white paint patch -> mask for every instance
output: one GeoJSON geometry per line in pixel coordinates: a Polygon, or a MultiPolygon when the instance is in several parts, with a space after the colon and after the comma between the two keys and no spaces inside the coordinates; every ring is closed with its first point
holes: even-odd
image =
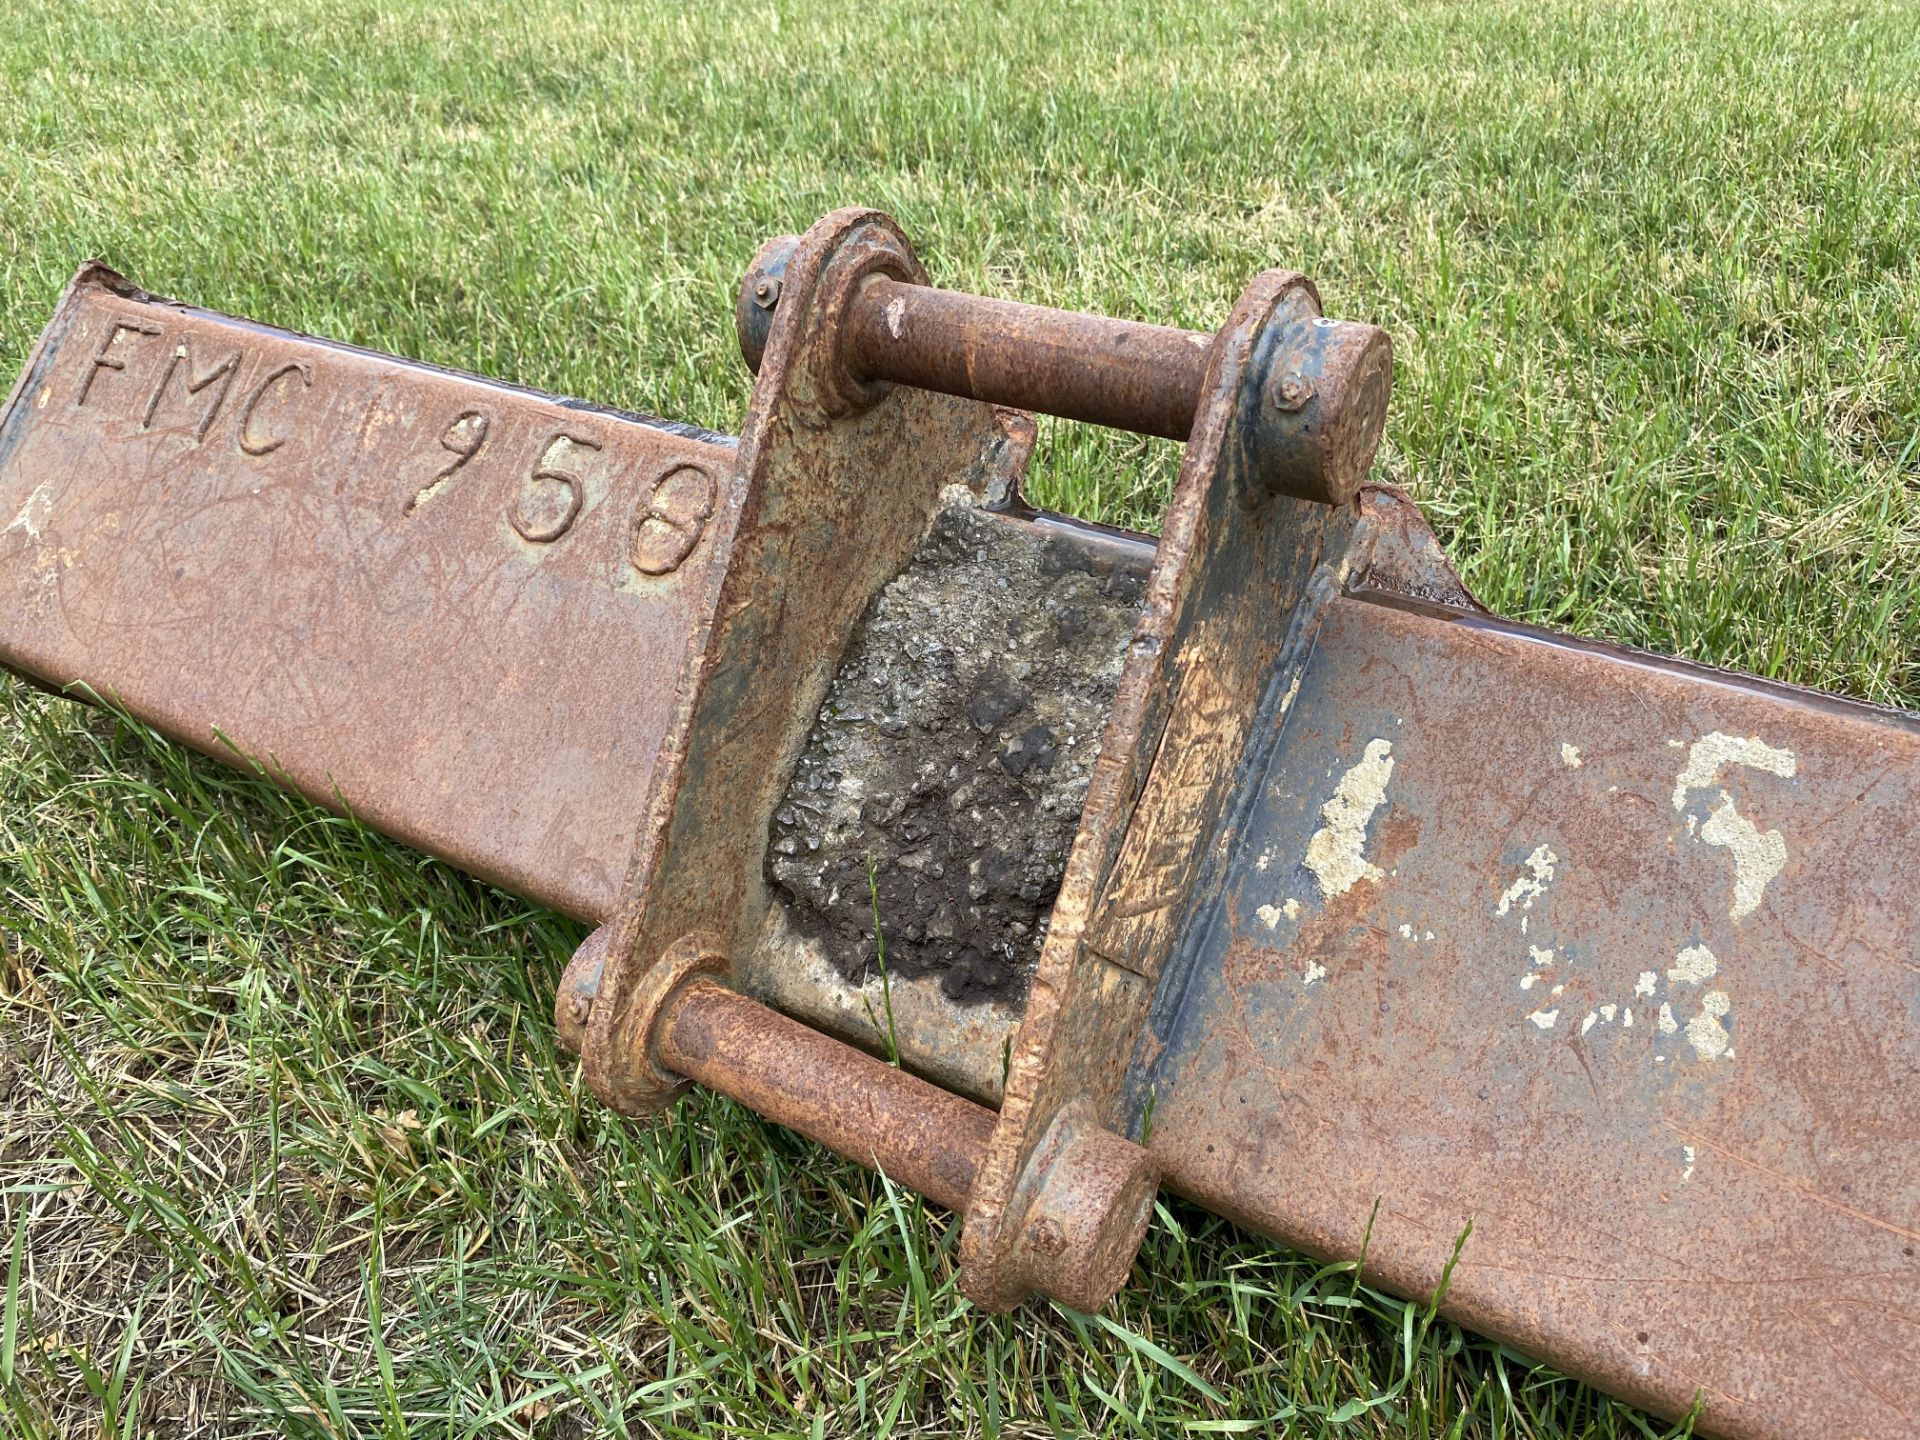
{"type": "Polygon", "coordinates": [[[1435,932],[1429,930],[1424,933],[1424,939],[1429,942],[1435,941],[1436,937],[1435,932]]]}
{"type": "Polygon", "coordinates": [[[902,299],[896,297],[887,304],[884,313],[889,332],[894,339],[899,340],[903,336],[904,304],[902,299]]]}
{"type": "Polygon", "coordinates": [[[1561,763],[1568,768],[1578,769],[1583,763],[1579,749],[1571,744],[1562,742],[1559,748],[1561,763]]]}
{"type": "Polygon", "coordinates": [[[1327,971],[1325,967],[1317,963],[1309,963],[1303,972],[1303,985],[1309,985],[1326,977],[1327,971]]]}
{"type": "Polygon", "coordinates": [[[1703,997],[1701,1011],[1686,1024],[1686,1037],[1700,1059],[1709,1060],[1731,1056],[1731,1037],[1720,1021],[1730,1012],[1730,999],[1724,991],[1710,991],[1703,997]]]}
{"type": "Polygon", "coordinates": [[[1598,1022],[1599,1018],[1596,1012],[1589,1011],[1583,1019],[1581,1026],[1581,1034],[1585,1034],[1598,1022]]]}
{"type": "Polygon", "coordinates": [[[1678,1029],[1678,1024],[1672,1012],[1671,1005],[1663,1002],[1659,1009],[1657,1022],[1660,1032],[1665,1035],[1673,1035],[1678,1029]]]}
{"type": "Polygon", "coordinates": [[[1529,1014],[1526,1019],[1542,1030],[1553,1028],[1557,1021],[1559,1010],[1537,1010],[1529,1014]]]}
{"type": "Polygon", "coordinates": [[[1516,904],[1525,909],[1530,909],[1536,898],[1543,894],[1555,876],[1555,867],[1559,858],[1545,843],[1535,849],[1525,862],[1529,873],[1516,878],[1501,896],[1496,913],[1505,916],[1516,904]]]}
{"type": "Polygon", "coordinates": [[[1394,764],[1389,740],[1376,738],[1367,742],[1362,758],[1342,776],[1333,795],[1319,810],[1325,824],[1309,838],[1304,861],[1328,899],[1343,895],[1361,880],[1379,881],[1385,873],[1364,858],[1367,825],[1383,802],[1394,764]]]}
{"type": "Polygon", "coordinates": [[[43,483],[30,494],[22,507],[0,534],[10,533],[16,530],[23,530],[31,540],[37,543],[42,539],[42,527],[50,516],[51,506],[51,494],[48,484],[43,483]]]}
{"type": "Polygon", "coordinates": [[[1298,899],[1289,898],[1280,906],[1264,905],[1257,908],[1256,915],[1270,929],[1276,928],[1279,922],[1283,917],[1290,920],[1297,919],[1302,910],[1298,899]]]}
{"type": "Polygon", "coordinates": [[[1412,925],[1403,923],[1399,928],[1399,933],[1402,938],[1410,941],[1415,939],[1412,925]]]}
{"type": "Polygon", "coordinates": [[[1297,672],[1292,679],[1279,707],[1279,714],[1284,717],[1288,713],[1300,690],[1302,675],[1297,672]]]}
{"type": "Polygon", "coordinates": [[[1615,1019],[1618,1012],[1616,1004],[1608,1003],[1600,1006],[1598,1012],[1602,1020],[1607,1023],[1612,1023],[1615,1019]]]}
{"type": "MultiPolygon", "coordinates": [[[[1538,972],[1546,967],[1550,967],[1555,961],[1555,951],[1550,948],[1545,948],[1529,945],[1529,959],[1533,968],[1520,979],[1520,989],[1525,990],[1531,989],[1542,977],[1538,972]]],[[[1557,987],[1553,993],[1558,994],[1563,987],[1557,987]]]]}
{"type": "Polygon", "coordinates": [[[1721,801],[1698,831],[1699,838],[1709,845],[1729,850],[1735,869],[1730,918],[1737,920],[1757,909],[1767,885],[1783,869],[1787,858],[1786,844],[1780,830],[1760,831],[1751,820],[1739,814],[1729,792],[1720,791],[1721,801]]]}
{"type": "Polygon", "coordinates": [[[1796,774],[1797,762],[1792,751],[1766,745],[1757,737],[1740,738],[1716,731],[1701,738],[1691,746],[1687,763],[1677,777],[1672,798],[1673,809],[1684,810],[1689,791],[1716,786],[1721,771],[1728,765],[1736,764],[1769,772],[1784,778],[1792,778],[1796,774]]]}
{"type": "Polygon", "coordinates": [[[1623,1028],[1630,1028],[1634,1025],[1633,1012],[1631,1007],[1624,1009],[1622,1022],[1623,1028]]]}
{"type": "Polygon", "coordinates": [[[1695,1149],[1692,1145],[1682,1146],[1684,1161],[1684,1168],[1681,1176],[1683,1183],[1691,1180],[1694,1172],[1696,1155],[1695,1149]]]}
{"type": "Polygon", "coordinates": [[[1706,945],[1694,945],[1683,950],[1676,956],[1673,966],[1668,969],[1667,978],[1670,984],[1703,984],[1718,972],[1718,960],[1706,945]]]}
{"type": "Polygon", "coordinates": [[[1635,986],[1634,995],[1644,997],[1652,997],[1656,992],[1658,984],[1658,974],[1653,971],[1645,971],[1640,973],[1635,986]]]}

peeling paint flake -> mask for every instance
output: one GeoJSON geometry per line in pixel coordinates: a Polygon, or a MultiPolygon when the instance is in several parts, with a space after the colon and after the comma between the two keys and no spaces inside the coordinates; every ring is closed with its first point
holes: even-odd
{"type": "Polygon", "coordinates": [[[0,530],[0,534],[10,533],[16,530],[23,530],[31,541],[38,542],[42,539],[42,528],[50,516],[52,500],[49,486],[43,483],[33,490],[22,507],[8,524],[0,530]]]}
{"type": "Polygon", "coordinates": [[[1332,797],[1320,808],[1323,826],[1310,837],[1303,862],[1314,875],[1324,896],[1330,899],[1345,894],[1360,880],[1379,881],[1385,873],[1364,858],[1367,826],[1385,799],[1386,788],[1394,766],[1389,740],[1375,738],[1367,743],[1361,759],[1343,774],[1332,797]]]}
{"type": "Polygon", "coordinates": [[[1303,972],[1302,979],[1303,985],[1310,985],[1324,978],[1328,972],[1324,966],[1317,963],[1309,963],[1303,972]]]}
{"type": "Polygon", "coordinates": [[[1710,991],[1703,997],[1701,1011],[1688,1022],[1685,1028],[1686,1037],[1701,1060],[1710,1060],[1732,1056],[1731,1037],[1721,1022],[1731,1009],[1729,997],[1724,991],[1710,991]]]}
{"type": "Polygon", "coordinates": [[[1676,779],[1672,800],[1675,811],[1684,810],[1689,791],[1715,787],[1722,770],[1731,763],[1765,771],[1785,778],[1793,778],[1797,771],[1797,761],[1792,751],[1767,745],[1757,737],[1740,738],[1716,731],[1701,738],[1691,746],[1687,762],[1676,779]]]}
{"type": "Polygon", "coordinates": [[[1302,672],[1296,672],[1292,678],[1288,689],[1282,699],[1279,708],[1279,714],[1283,717],[1288,713],[1298,695],[1301,684],[1302,672]]]}
{"type": "Polygon", "coordinates": [[[1559,858],[1547,844],[1540,844],[1528,857],[1525,864],[1529,873],[1519,877],[1501,894],[1496,914],[1504,916],[1517,905],[1528,910],[1552,881],[1559,858]]]}
{"type": "MultiPolygon", "coordinates": [[[[1529,990],[1543,978],[1540,971],[1553,965],[1555,958],[1554,949],[1535,946],[1529,946],[1529,956],[1532,968],[1519,980],[1521,990],[1529,990]]],[[[1557,985],[1552,993],[1556,995],[1565,987],[1557,985]]]]}
{"type": "Polygon", "coordinates": [[[1729,850],[1735,869],[1730,918],[1738,920],[1757,909],[1767,885],[1781,872],[1787,860],[1787,847],[1779,829],[1760,831],[1752,821],[1739,814],[1729,792],[1720,791],[1721,804],[1713,810],[1697,834],[1706,844],[1729,850]]]}
{"type": "Polygon", "coordinates": [[[1550,1029],[1556,1024],[1559,1012],[1557,1008],[1553,1010],[1537,1010],[1527,1015],[1526,1019],[1542,1030],[1550,1029]]]}
{"type": "Polygon", "coordinates": [[[1737,921],[1757,909],[1767,886],[1786,866],[1787,846],[1779,830],[1763,830],[1739,812],[1731,792],[1718,786],[1723,771],[1730,766],[1742,766],[1790,779],[1797,775],[1797,759],[1791,750],[1768,745],[1756,736],[1738,737],[1715,731],[1693,743],[1686,763],[1677,776],[1671,800],[1675,811],[1685,811],[1693,791],[1717,789],[1718,801],[1702,824],[1696,813],[1685,814],[1688,835],[1710,846],[1727,849],[1734,863],[1734,887],[1729,916],[1737,921]]]}
{"type": "Polygon", "coordinates": [[[1575,769],[1579,768],[1583,762],[1579,748],[1569,743],[1561,742],[1559,749],[1561,763],[1568,768],[1575,769]]]}
{"type": "Polygon", "coordinates": [[[1712,951],[1704,945],[1693,945],[1679,952],[1667,973],[1669,983],[1699,985],[1712,978],[1718,971],[1718,961],[1712,951]]]}
{"type": "Polygon", "coordinates": [[[1269,904],[1258,907],[1256,914],[1259,920],[1270,929],[1276,928],[1281,919],[1295,920],[1301,915],[1302,907],[1297,899],[1289,897],[1278,907],[1269,904]]]}

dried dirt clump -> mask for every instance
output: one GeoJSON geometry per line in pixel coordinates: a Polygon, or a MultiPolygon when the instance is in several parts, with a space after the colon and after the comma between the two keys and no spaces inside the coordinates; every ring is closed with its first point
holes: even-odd
{"type": "Polygon", "coordinates": [[[966,490],[953,488],[913,559],[863,616],[776,815],[768,869],[798,928],[818,938],[842,974],[857,980],[876,963],[875,912],[889,973],[939,976],[946,996],[959,1002],[1023,998],[1065,866],[1147,576],[1145,550],[1013,520],[978,508],[966,490]]]}

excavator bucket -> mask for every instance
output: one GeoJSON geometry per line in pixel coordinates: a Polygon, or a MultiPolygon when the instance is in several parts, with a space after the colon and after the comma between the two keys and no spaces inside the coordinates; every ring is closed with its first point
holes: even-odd
{"type": "Polygon", "coordinates": [[[1258,276],[1213,335],[1065,313],[936,290],[894,223],[853,209],[760,249],[733,318],[756,384],[739,437],[534,392],[273,329],[152,296],[97,264],[75,277],[0,416],[0,663],[36,684],[111,707],[593,927],[556,995],[556,1025],[603,1101],[637,1117],[704,1083],[963,1214],[961,1286],[992,1310],[1038,1295],[1095,1310],[1124,1282],[1161,1186],[1408,1297],[1444,1292],[1445,1314],[1664,1416],[1698,1410],[1703,1435],[1904,1437],[1920,1398],[1920,896],[1908,874],[1920,799],[1920,718],[1502,620],[1467,593],[1411,500],[1367,478],[1392,383],[1391,344],[1376,327],[1328,318],[1302,275],[1258,276]],[[1158,540],[1038,512],[1019,493],[1037,412],[1180,440],[1184,460],[1158,540]]]}

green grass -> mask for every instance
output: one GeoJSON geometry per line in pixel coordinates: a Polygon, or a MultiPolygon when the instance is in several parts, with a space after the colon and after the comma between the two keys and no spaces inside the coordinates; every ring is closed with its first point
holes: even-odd
{"type": "MultiPolygon", "coordinates": [[[[1256,270],[1282,263],[1316,276],[1330,312],[1387,326],[1400,367],[1382,472],[1412,487],[1481,597],[1509,614],[1895,704],[1920,704],[1920,27],[1904,5],[1198,3],[941,5],[523,3],[465,10],[339,0],[173,7],[12,0],[0,25],[0,372],[12,375],[74,265],[97,253],[156,290],[283,325],[599,400],[734,429],[747,391],[728,317],[735,280],[760,239],[855,201],[894,212],[947,285],[1209,329],[1256,270]]],[[[956,1297],[953,1222],[711,1097],[643,1130],[603,1112],[553,1042],[548,999],[577,929],[103,716],[0,685],[0,1240],[10,1257],[0,1327],[0,1430],[53,1435],[1106,1434],[1629,1437],[1667,1429],[1413,1308],[1172,1204],[1109,1320],[1038,1309],[990,1320],[956,1297]]],[[[1040,498],[1106,519],[1150,524],[1171,480],[1172,447],[1062,426],[1045,432],[1040,498]]]]}

